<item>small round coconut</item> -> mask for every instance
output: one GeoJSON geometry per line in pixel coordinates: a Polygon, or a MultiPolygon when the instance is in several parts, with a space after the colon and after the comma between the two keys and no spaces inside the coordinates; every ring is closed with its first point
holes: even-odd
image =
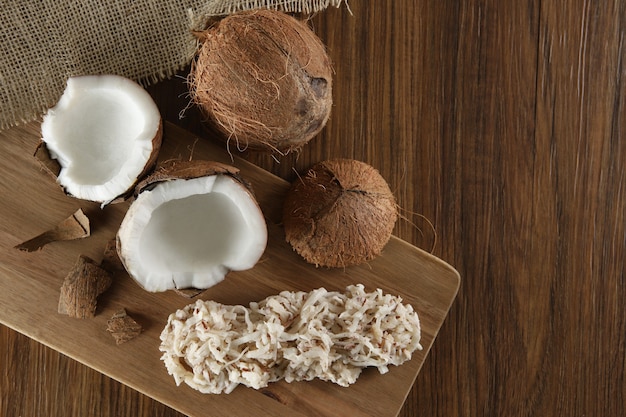
{"type": "Polygon", "coordinates": [[[395,199],[387,183],[377,170],[366,163],[350,159],[335,159],[321,162],[313,166],[304,177],[296,179],[292,185],[285,200],[283,210],[283,221],[287,241],[306,261],[317,266],[342,267],[361,264],[370,260],[379,255],[391,236],[398,215],[395,199]]]}
{"type": "Polygon", "coordinates": [[[210,124],[223,135],[223,139],[236,142],[238,150],[249,149],[283,153],[301,148],[323,129],[329,117],[332,104],[332,70],[330,60],[322,42],[306,24],[283,12],[268,10],[256,10],[235,13],[223,19],[199,36],[203,43],[193,64],[189,79],[191,97],[207,117],[210,124]]]}

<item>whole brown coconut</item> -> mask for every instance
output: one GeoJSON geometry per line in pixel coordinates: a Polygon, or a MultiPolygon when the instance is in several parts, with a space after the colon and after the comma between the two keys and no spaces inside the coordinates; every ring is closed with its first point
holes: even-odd
{"type": "Polygon", "coordinates": [[[253,149],[284,153],[300,148],[321,131],[329,117],[332,104],[332,71],[330,61],[322,42],[306,24],[282,12],[269,10],[256,10],[236,13],[227,17],[199,36],[203,42],[190,73],[190,89],[194,101],[206,115],[211,125],[224,135],[225,141],[235,141],[238,149],[253,149]]]}
{"type": "Polygon", "coordinates": [[[305,176],[294,181],[284,203],[283,220],[287,241],[306,261],[317,266],[342,267],[360,264],[370,260],[379,255],[391,236],[397,217],[397,208],[395,199],[388,185],[377,170],[364,162],[347,159],[338,159],[321,162],[313,166],[305,176]]]}

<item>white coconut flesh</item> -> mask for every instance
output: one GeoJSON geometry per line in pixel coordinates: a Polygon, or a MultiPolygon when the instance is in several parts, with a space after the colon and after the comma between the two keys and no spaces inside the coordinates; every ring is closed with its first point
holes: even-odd
{"type": "Polygon", "coordinates": [[[123,77],[112,75],[74,77],[68,79],[66,88],[58,103],[44,116],[41,128],[42,138],[52,158],[56,159],[61,167],[57,180],[69,194],[81,199],[102,202],[108,202],[123,194],[132,187],[146,166],[153,152],[153,140],[159,131],[161,120],[159,110],[149,94],[138,84],[123,77]]]}
{"type": "Polygon", "coordinates": [[[263,254],[267,241],[267,230],[264,218],[255,200],[239,182],[226,175],[213,175],[191,179],[178,179],[160,183],[152,189],[141,192],[131,205],[118,231],[118,251],[127,271],[146,290],[156,292],[172,289],[196,288],[201,289],[209,288],[223,280],[228,272],[252,268],[263,254]]]}

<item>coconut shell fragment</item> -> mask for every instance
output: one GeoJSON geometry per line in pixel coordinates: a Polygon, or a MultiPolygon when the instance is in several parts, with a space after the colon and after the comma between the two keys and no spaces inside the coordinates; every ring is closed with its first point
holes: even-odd
{"type": "Polygon", "coordinates": [[[62,167],[57,160],[51,157],[50,153],[47,148],[45,142],[40,141],[37,146],[35,151],[34,156],[39,163],[41,168],[55,179],[57,178],[60,173],[62,167]]]}
{"type": "Polygon", "coordinates": [[[106,270],[113,274],[124,270],[124,267],[121,261],[117,252],[116,240],[115,238],[108,241],[103,252],[103,256],[101,264],[101,267],[106,270]]]}
{"type": "Polygon", "coordinates": [[[95,261],[86,256],[81,255],[63,282],[61,289],[58,307],[58,313],[81,319],[95,317],[97,301],[98,296],[108,289],[112,283],[112,279],[109,273],[98,265],[95,261]]]}
{"type": "Polygon", "coordinates": [[[48,244],[53,242],[86,238],[90,236],[90,225],[88,217],[84,214],[82,210],[78,209],[77,211],[51,229],[44,232],[20,244],[15,246],[16,249],[24,251],[31,252],[39,250],[48,244]]]}
{"type": "Polygon", "coordinates": [[[287,240],[296,252],[308,262],[317,266],[336,267],[345,267],[366,262],[379,255],[390,238],[397,219],[397,208],[395,199],[387,183],[377,170],[363,162],[347,159],[337,159],[318,163],[311,168],[306,175],[295,180],[285,200],[283,210],[283,223],[287,240]]]}
{"type": "Polygon", "coordinates": [[[332,104],[332,67],[323,43],[306,23],[282,12],[270,10],[256,10],[235,13],[223,19],[200,35],[202,44],[189,77],[191,94],[195,102],[207,116],[208,120],[229,144],[237,144],[231,148],[260,150],[283,153],[300,148],[321,131],[329,117],[332,104]]]}
{"type": "Polygon", "coordinates": [[[127,313],[125,309],[119,309],[107,322],[107,330],[115,340],[117,345],[125,343],[137,337],[143,330],[142,326],[131,317],[127,313]]]}

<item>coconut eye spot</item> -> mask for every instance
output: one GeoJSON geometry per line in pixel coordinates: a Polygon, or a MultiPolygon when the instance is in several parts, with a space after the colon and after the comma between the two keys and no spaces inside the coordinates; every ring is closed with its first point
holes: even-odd
{"type": "Polygon", "coordinates": [[[145,120],[142,112],[128,96],[119,91],[100,89],[94,89],[75,96],[66,111],[59,114],[52,133],[57,137],[64,137],[63,141],[59,141],[57,151],[73,163],[67,166],[67,176],[78,185],[95,185],[102,184],[112,179],[122,168],[133,149],[134,141],[144,130],[145,120]]]}
{"type": "Polygon", "coordinates": [[[326,95],[328,82],[326,79],[322,78],[311,78],[311,87],[317,97],[320,98],[324,97],[326,95]]]}
{"type": "Polygon", "coordinates": [[[223,193],[215,193],[193,195],[183,198],[167,201],[154,210],[141,238],[140,247],[142,262],[155,270],[168,270],[174,272],[196,271],[201,273],[213,269],[216,265],[229,264],[235,260],[240,242],[245,241],[246,230],[244,218],[238,207],[223,193]]]}

